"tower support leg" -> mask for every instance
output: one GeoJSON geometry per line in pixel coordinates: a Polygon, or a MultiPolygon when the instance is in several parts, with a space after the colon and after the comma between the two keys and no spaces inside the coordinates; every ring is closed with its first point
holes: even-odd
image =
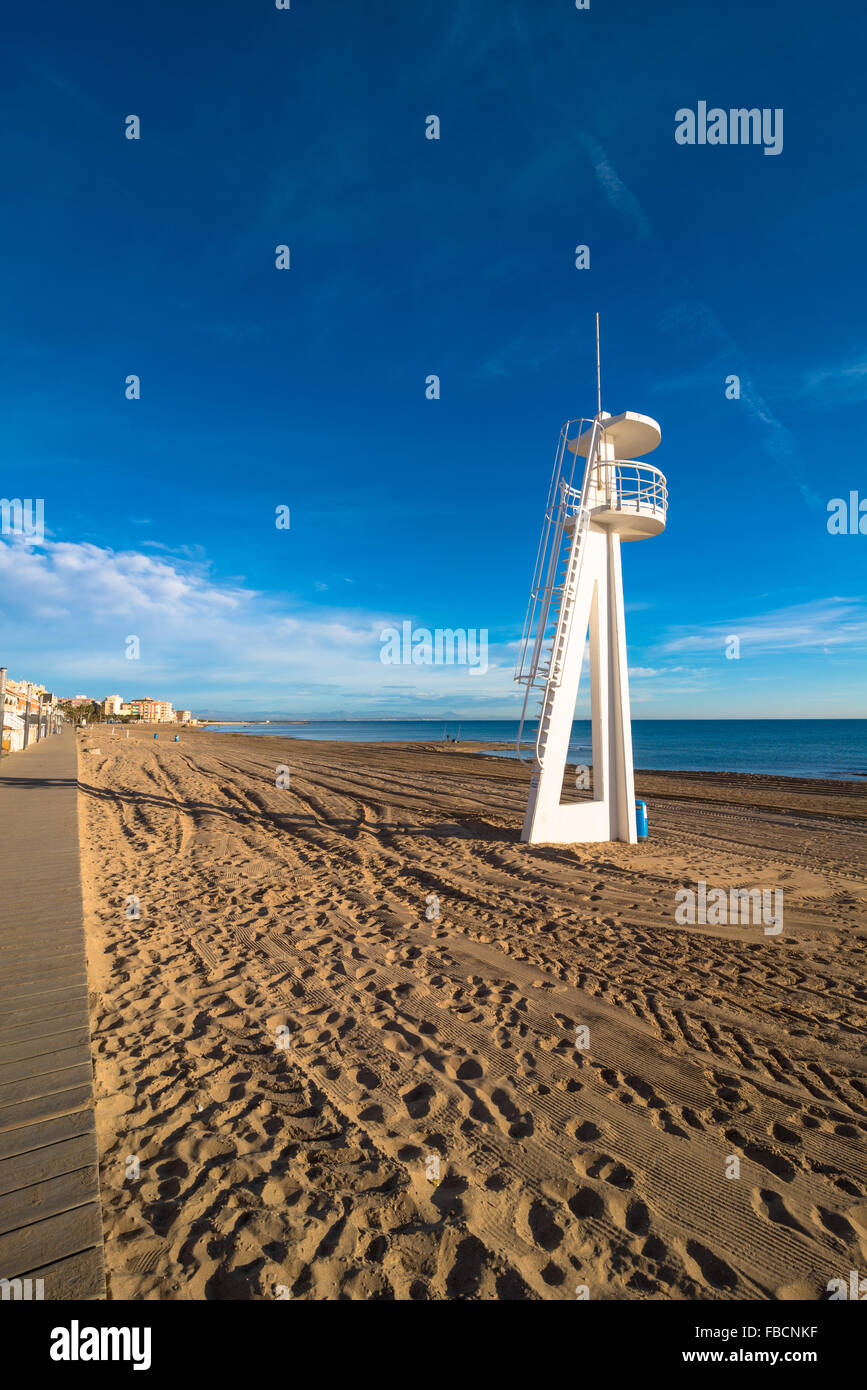
{"type": "Polygon", "coordinates": [[[550,704],[548,728],[544,736],[544,766],[535,768],[521,838],[527,843],[574,843],[619,840],[637,843],[634,807],[634,782],[620,548],[620,537],[591,527],[585,538],[585,550],[564,661],[564,677],[550,704]],[[581,671],[585,638],[589,631],[593,765],[593,800],[562,805],[561,795],[581,671]]]}
{"type": "Polygon", "coordinates": [[[621,543],[618,535],[609,532],[607,538],[608,636],[607,648],[608,676],[608,702],[607,719],[609,740],[610,789],[606,798],[609,808],[610,839],[637,843],[631,722],[621,560],[621,543]]]}

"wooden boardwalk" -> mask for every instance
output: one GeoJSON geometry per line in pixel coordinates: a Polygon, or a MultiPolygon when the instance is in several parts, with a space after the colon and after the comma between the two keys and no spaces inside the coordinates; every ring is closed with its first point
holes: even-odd
{"type": "Polygon", "coordinates": [[[105,1297],[85,951],[77,828],[77,749],[72,729],[0,761],[0,1279],[42,1279],[44,1299],[105,1297]]]}

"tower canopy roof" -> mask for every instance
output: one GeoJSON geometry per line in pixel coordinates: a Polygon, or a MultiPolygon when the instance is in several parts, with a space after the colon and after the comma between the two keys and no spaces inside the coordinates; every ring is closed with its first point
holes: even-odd
{"type": "MultiPolygon", "coordinates": [[[[661,442],[661,428],[651,417],[628,411],[615,416],[603,416],[603,426],[606,439],[614,445],[616,457],[620,459],[639,457],[654,450],[661,442]]],[[[568,448],[575,454],[587,458],[592,428],[587,429],[576,439],[568,443],[568,448]]]]}

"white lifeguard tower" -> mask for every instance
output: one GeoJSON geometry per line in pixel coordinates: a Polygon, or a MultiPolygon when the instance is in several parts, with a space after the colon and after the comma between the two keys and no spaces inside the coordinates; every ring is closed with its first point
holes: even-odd
{"type": "Polygon", "coordinates": [[[523,731],[533,693],[540,695],[534,771],[521,839],[530,843],[572,843],[616,840],[637,843],[632,746],[620,544],[657,535],[665,528],[668,496],[665,476],[655,467],[634,459],[656,449],[662,434],[654,419],[630,411],[614,416],[600,410],[593,420],[569,420],[561,431],[514,679],[526,686],[517,744],[523,759],[523,731]],[[593,799],[562,804],[561,793],[588,629],[592,728],[593,799]],[[581,488],[572,485],[578,458],[586,460],[581,488]]]}

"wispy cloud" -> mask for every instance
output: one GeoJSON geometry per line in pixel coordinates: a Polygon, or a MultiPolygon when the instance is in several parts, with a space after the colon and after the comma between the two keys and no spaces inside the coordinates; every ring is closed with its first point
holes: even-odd
{"type": "Polygon", "coordinates": [[[867,400],[867,361],[863,359],[846,365],[826,366],[807,371],[803,377],[803,389],[813,395],[820,396],[826,401],[844,404],[855,404],[867,400]]]}
{"type": "Polygon", "coordinates": [[[589,158],[598,181],[608,201],[614,208],[631,222],[637,238],[643,240],[649,238],[652,230],[650,221],[644,212],[638,199],[626,185],[615,170],[604,148],[588,133],[582,132],[579,138],[589,158]]]}
{"type": "Polygon", "coordinates": [[[722,652],[730,635],[739,637],[741,658],[788,651],[825,651],[844,649],[860,651],[867,649],[867,601],[859,598],[828,597],[805,604],[781,609],[759,616],[733,618],[724,624],[714,624],[695,631],[676,627],[658,647],[660,654],[695,652],[722,652]]]}

